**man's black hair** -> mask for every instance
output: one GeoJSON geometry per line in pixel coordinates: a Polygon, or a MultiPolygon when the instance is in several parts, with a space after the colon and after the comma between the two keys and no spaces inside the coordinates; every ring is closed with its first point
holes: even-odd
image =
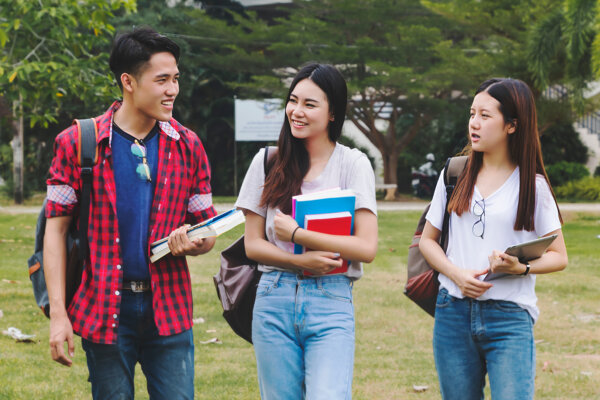
{"type": "Polygon", "coordinates": [[[115,39],[109,61],[109,65],[121,90],[122,90],[121,75],[127,73],[136,76],[141,72],[145,63],[147,63],[154,54],[162,52],[168,52],[173,55],[177,63],[179,62],[180,49],[178,45],[170,39],[150,28],[146,27],[137,28],[130,32],[120,34],[115,39]]]}

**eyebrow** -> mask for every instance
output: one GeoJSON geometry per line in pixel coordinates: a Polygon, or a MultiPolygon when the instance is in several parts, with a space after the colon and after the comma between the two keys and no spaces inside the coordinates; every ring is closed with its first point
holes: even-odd
{"type": "Polygon", "coordinates": [[[177,77],[181,74],[179,72],[173,75],[167,73],[161,74],[155,76],[155,79],[162,78],[167,78],[171,76],[175,76],[177,77]]]}
{"type": "MultiPolygon", "coordinates": [[[[307,98],[306,97],[305,102],[310,102],[321,103],[318,100],[309,98],[307,98]]],[[[294,97],[294,98],[298,99],[298,96],[294,94],[290,94],[290,97],[294,97]]]]}

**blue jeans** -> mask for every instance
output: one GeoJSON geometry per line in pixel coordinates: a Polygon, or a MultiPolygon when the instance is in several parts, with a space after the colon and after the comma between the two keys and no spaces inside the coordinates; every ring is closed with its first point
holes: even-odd
{"type": "Polygon", "coordinates": [[[302,399],[314,400],[318,399],[335,400],[351,399],[351,391],[354,355],[354,310],[352,300],[352,281],[345,276],[335,275],[316,278],[285,272],[263,273],[258,287],[252,322],[252,336],[256,357],[260,391],[262,400],[283,399],[297,400],[302,399]]]}
{"type": "Polygon", "coordinates": [[[533,333],[533,322],[528,312],[513,302],[496,300],[478,301],[470,298],[458,299],[449,295],[445,289],[441,289],[437,298],[433,339],[434,356],[440,384],[441,393],[444,400],[484,400],[483,390],[486,372],[489,377],[492,400],[533,400],[534,392],[535,364],[535,347],[533,333]]]}
{"type": "Polygon", "coordinates": [[[147,380],[147,389],[151,399],[194,399],[194,349],[192,329],[172,336],[159,336],[154,320],[151,292],[136,293],[123,289],[121,302],[117,340],[117,344],[97,344],[82,338],[82,346],[86,353],[93,398],[97,400],[102,399],[134,399],[134,377],[135,366],[138,361],[147,380]]]}

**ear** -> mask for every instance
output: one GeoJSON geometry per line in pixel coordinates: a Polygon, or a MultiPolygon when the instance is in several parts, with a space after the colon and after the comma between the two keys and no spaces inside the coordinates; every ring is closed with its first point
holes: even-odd
{"type": "Polygon", "coordinates": [[[329,116],[329,121],[333,122],[335,119],[334,115],[332,114],[334,113],[330,113],[329,116]]]}
{"type": "Polygon", "coordinates": [[[513,134],[516,130],[517,123],[516,119],[511,122],[508,123],[509,126],[508,129],[507,133],[509,134],[513,134]]]}
{"type": "Polygon", "coordinates": [[[124,91],[131,92],[129,93],[133,92],[134,88],[133,89],[135,79],[133,76],[127,73],[122,73],[120,77],[122,85],[124,91]]]}

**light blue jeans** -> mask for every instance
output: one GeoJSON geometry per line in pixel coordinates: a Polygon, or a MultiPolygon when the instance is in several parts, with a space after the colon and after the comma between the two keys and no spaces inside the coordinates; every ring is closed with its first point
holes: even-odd
{"type": "Polygon", "coordinates": [[[460,299],[450,296],[446,289],[441,289],[437,299],[433,340],[434,357],[440,384],[441,393],[444,400],[484,400],[483,392],[486,371],[489,377],[492,400],[533,400],[534,392],[535,364],[535,349],[532,319],[527,311],[513,302],[496,300],[479,301],[468,298],[460,299]]]}
{"type": "Polygon", "coordinates": [[[306,399],[342,400],[351,399],[351,391],[354,355],[354,311],[352,299],[352,281],[345,276],[335,275],[316,278],[285,272],[263,273],[258,287],[252,322],[252,336],[256,357],[260,391],[262,400],[285,399],[293,400],[306,399]]]}

